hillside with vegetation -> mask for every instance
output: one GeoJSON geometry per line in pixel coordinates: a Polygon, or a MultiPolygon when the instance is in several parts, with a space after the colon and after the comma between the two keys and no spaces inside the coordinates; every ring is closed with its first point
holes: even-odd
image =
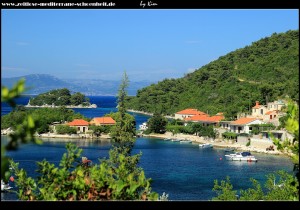
{"type": "Polygon", "coordinates": [[[28,105],[33,106],[42,106],[46,105],[63,106],[78,106],[80,105],[84,107],[90,106],[89,98],[85,97],[86,96],[79,92],[72,94],[71,93],[67,88],[61,88],[63,89],[58,89],[52,90],[48,92],[40,94],[37,96],[33,98],[31,98],[28,105]]]}
{"type": "Polygon", "coordinates": [[[253,43],[249,46],[233,51],[202,67],[192,73],[186,74],[183,78],[175,79],[166,79],[162,81],[144,88],[137,91],[136,97],[129,97],[127,100],[127,108],[152,113],[156,112],[169,115],[186,108],[196,108],[212,115],[218,112],[224,112],[226,118],[230,119],[241,112],[249,112],[257,100],[262,104],[287,96],[294,100],[299,101],[299,30],[291,30],[284,33],[275,33],[270,36],[253,43]]]}

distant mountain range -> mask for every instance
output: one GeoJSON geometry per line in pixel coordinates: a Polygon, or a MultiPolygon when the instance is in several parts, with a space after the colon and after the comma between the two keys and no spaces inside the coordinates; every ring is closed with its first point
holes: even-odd
{"type": "MultiPolygon", "coordinates": [[[[30,89],[26,91],[25,94],[32,94],[34,95],[50,91],[51,90],[61,88],[66,88],[73,92],[80,92],[88,96],[92,96],[103,95],[101,96],[110,95],[117,95],[119,87],[121,81],[116,81],[96,79],[73,79],[63,80],[48,74],[32,74],[19,77],[5,78],[1,78],[1,85],[11,87],[19,80],[24,77],[26,81],[25,84],[30,89]]],[[[137,90],[150,85],[152,82],[144,80],[145,81],[130,81],[128,89],[128,95],[136,95],[137,90]]]]}

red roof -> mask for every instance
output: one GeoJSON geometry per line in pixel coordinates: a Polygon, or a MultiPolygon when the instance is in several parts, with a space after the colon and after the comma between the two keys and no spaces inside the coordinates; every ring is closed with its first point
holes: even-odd
{"type": "Polygon", "coordinates": [[[111,125],[116,123],[114,119],[110,117],[95,117],[97,118],[93,118],[90,123],[92,124],[109,125],[107,124],[111,125]]]}
{"type": "Polygon", "coordinates": [[[269,115],[275,112],[275,113],[279,113],[278,112],[277,110],[271,110],[273,111],[269,111],[264,114],[269,115]]]}
{"type": "Polygon", "coordinates": [[[90,124],[88,122],[82,119],[75,119],[71,122],[67,123],[67,125],[72,126],[87,126],[90,124]]]}
{"type": "Polygon", "coordinates": [[[257,120],[257,118],[241,118],[237,120],[232,122],[231,124],[242,125],[247,124],[253,121],[257,120]]]}
{"type": "Polygon", "coordinates": [[[253,107],[251,108],[257,109],[261,107],[262,106],[264,105],[260,105],[258,100],[257,102],[256,100],[256,105],[253,107]]]}
{"type": "Polygon", "coordinates": [[[207,115],[206,113],[196,110],[198,109],[194,109],[188,108],[190,109],[186,109],[178,112],[175,114],[190,115],[207,115]]]}
{"type": "Polygon", "coordinates": [[[198,121],[213,122],[218,122],[223,119],[224,119],[224,116],[211,116],[211,117],[207,115],[197,115],[184,119],[187,121],[198,121]]]}

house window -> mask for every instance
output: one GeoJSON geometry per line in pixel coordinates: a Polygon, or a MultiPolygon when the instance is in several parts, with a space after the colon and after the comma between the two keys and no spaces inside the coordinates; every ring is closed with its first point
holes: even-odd
{"type": "Polygon", "coordinates": [[[263,115],[263,109],[261,109],[261,115],[263,115]]]}
{"type": "Polygon", "coordinates": [[[77,130],[80,131],[80,127],[77,127],[77,130]]]}
{"type": "Polygon", "coordinates": [[[238,132],[239,134],[242,129],[242,127],[238,127],[238,132]]]}
{"type": "Polygon", "coordinates": [[[272,119],[272,115],[270,115],[270,121],[272,119]]]}
{"type": "Polygon", "coordinates": [[[87,128],[83,127],[83,132],[85,132],[85,129],[87,128]]]}
{"type": "Polygon", "coordinates": [[[252,127],[249,127],[249,131],[252,131],[252,127]]]}

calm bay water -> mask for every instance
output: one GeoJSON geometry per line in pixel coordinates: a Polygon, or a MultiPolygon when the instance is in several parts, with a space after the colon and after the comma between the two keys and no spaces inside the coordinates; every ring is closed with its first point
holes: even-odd
{"type": "MultiPolygon", "coordinates": [[[[137,138],[133,153],[137,153],[142,152],[142,156],[140,161],[140,165],[144,170],[147,178],[152,178],[152,189],[160,194],[164,192],[169,193],[169,200],[209,200],[216,195],[212,190],[215,179],[222,180],[229,176],[235,189],[244,189],[251,187],[250,176],[256,179],[263,183],[266,179],[266,174],[274,172],[282,169],[291,172],[293,168],[293,164],[288,158],[279,156],[260,154],[255,154],[259,161],[256,163],[226,161],[224,157],[225,153],[224,149],[199,149],[198,144],[181,144],[177,142],[164,141],[160,139],[152,138],[137,138]]],[[[65,142],[54,142],[49,139],[42,145],[34,145],[32,144],[22,145],[18,151],[10,151],[6,154],[11,157],[23,167],[27,170],[29,176],[36,176],[35,172],[36,166],[35,161],[40,161],[44,159],[57,164],[65,151],[65,142]]],[[[86,156],[95,163],[99,163],[98,158],[108,157],[108,152],[111,145],[107,140],[92,142],[79,139],[72,142],[83,149],[83,155],[86,156]]],[[[99,108],[95,109],[73,109],[88,117],[98,117],[103,115],[112,111],[116,111],[115,97],[90,97],[92,103],[96,103],[99,108]]],[[[146,121],[149,117],[144,115],[131,113],[136,117],[137,126],[146,121]]],[[[15,194],[11,193],[1,193],[1,200],[16,200],[15,194]]],[[[1,116],[10,112],[10,108],[2,104],[1,116]]],[[[27,104],[28,96],[27,101],[23,98],[19,99],[19,104],[27,104]]],[[[6,136],[1,136],[1,143],[6,140],[6,136]]]]}

